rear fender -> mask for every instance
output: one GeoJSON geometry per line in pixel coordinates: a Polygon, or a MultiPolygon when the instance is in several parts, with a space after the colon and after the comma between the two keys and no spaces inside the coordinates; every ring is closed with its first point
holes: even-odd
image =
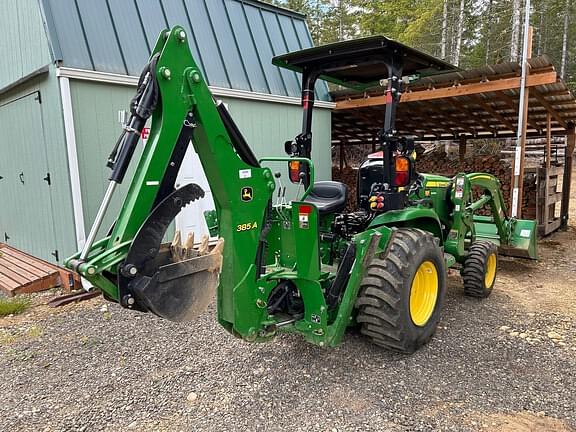
{"type": "Polygon", "coordinates": [[[406,208],[408,209],[389,211],[377,216],[373,219],[368,228],[376,228],[380,226],[395,227],[404,227],[417,228],[431,233],[440,240],[440,245],[443,245],[444,241],[443,228],[438,216],[434,210],[425,208],[406,208]]]}

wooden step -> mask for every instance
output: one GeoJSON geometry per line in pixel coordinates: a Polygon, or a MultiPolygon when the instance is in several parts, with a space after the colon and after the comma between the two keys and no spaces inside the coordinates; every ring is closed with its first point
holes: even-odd
{"type": "Polygon", "coordinates": [[[8,296],[12,296],[23,293],[29,293],[41,291],[60,286],[67,291],[80,287],[80,281],[78,277],[71,272],[25,253],[5,244],[0,243],[0,289],[8,296]]]}

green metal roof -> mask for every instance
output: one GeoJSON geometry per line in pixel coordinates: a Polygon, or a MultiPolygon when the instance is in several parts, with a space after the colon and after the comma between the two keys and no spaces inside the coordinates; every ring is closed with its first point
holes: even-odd
{"type": "MultiPolygon", "coordinates": [[[[178,24],[183,26],[190,36],[189,41],[194,57],[204,72],[211,86],[277,95],[300,97],[300,78],[293,72],[272,65],[271,60],[274,56],[311,47],[313,43],[303,15],[254,0],[40,0],[54,60],[67,67],[136,76],[140,74],[160,31],[178,24]]],[[[322,83],[317,88],[319,99],[329,100],[327,85],[322,83]]]]}

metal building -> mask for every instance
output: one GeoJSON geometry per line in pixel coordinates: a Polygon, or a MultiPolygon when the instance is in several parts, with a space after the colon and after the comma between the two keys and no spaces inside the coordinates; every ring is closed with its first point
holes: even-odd
{"type": "MultiPolygon", "coordinates": [[[[108,173],[104,163],[120,131],[119,112],[127,109],[139,75],[161,30],[179,23],[186,28],[193,54],[203,70],[216,97],[223,100],[257,156],[282,154],[284,142],[298,134],[301,119],[299,79],[297,74],[271,66],[271,58],[275,55],[312,46],[312,41],[302,15],[254,0],[22,0],[15,2],[5,0],[0,22],[4,35],[0,40],[0,152],[0,240],[46,260],[60,263],[83,244],[105,189],[108,173]]],[[[324,83],[317,87],[318,100],[313,129],[317,179],[329,179],[331,168],[330,139],[331,121],[329,95],[324,83]]],[[[194,181],[206,186],[195,152],[190,151],[180,173],[180,182],[194,181]]],[[[204,228],[201,206],[184,210],[175,223],[182,229],[204,228]]],[[[125,181],[116,198],[116,210],[129,182],[125,181]]],[[[204,200],[203,208],[211,207],[210,200],[204,200]]]]}

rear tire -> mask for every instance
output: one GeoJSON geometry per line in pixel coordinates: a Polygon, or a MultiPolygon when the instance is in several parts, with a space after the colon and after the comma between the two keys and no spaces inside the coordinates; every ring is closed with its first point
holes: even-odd
{"type": "Polygon", "coordinates": [[[465,295],[480,298],[487,298],[491,293],[495,283],[498,266],[498,251],[497,247],[494,243],[487,241],[475,241],[471,245],[464,263],[461,273],[463,279],[465,295]]]}
{"type": "Polygon", "coordinates": [[[436,238],[429,233],[418,229],[404,228],[393,231],[387,251],[373,257],[362,280],[356,306],[358,311],[357,322],[361,325],[360,332],[371,340],[374,344],[405,353],[412,353],[430,340],[437,326],[446,288],[446,272],[443,252],[436,238]]]}

